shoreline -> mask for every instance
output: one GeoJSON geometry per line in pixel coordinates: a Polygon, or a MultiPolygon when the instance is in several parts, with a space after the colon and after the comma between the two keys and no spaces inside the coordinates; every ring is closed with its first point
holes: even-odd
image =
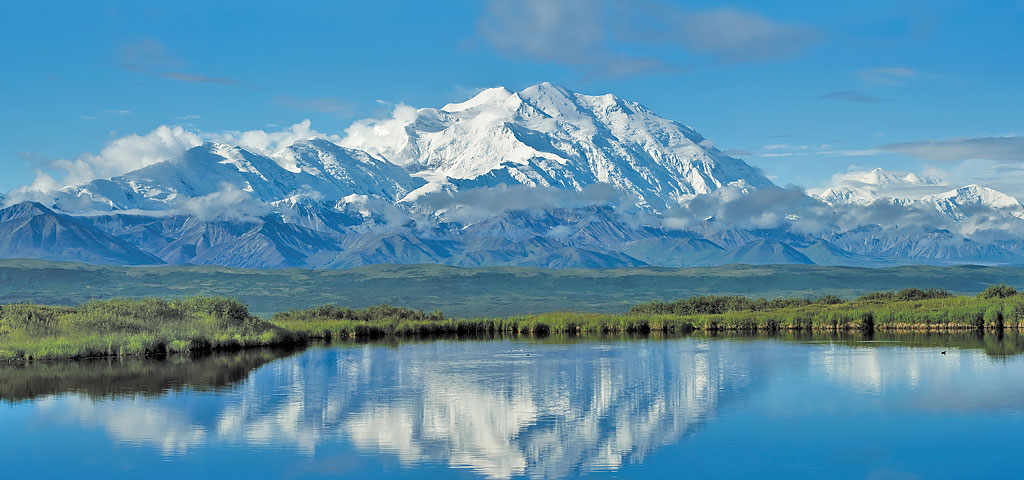
{"type": "Polygon", "coordinates": [[[618,314],[563,312],[495,318],[447,318],[441,313],[383,305],[359,310],[329,305],[279,313],[266,320],[250,314],[246,305],[230,298],[200,297],[170,300],[157,299],[92,301],[75,307],[14,304],[0,306],[0,362],[13,364],[52,359],[109,358],[238,351],[250,348],[303,346],[312,342],[348,339],[429,339],[447,336],[573,336],[618,334],[641,335],[656,333],[673,335],[727,333],[754,334],[792,332],[831,333],[915,332],[938,333],[1019,331],[1024,328],[1024,296],[1001,284],[973,297],[954,296],[945,291],[908,289],[897,292],[877,292],[850,302],[827,296],[816,299],[750,299],[743,297],[713,296],[693,297],[670,303],[653,302],[634,306],[629,312],[618,314]]]}

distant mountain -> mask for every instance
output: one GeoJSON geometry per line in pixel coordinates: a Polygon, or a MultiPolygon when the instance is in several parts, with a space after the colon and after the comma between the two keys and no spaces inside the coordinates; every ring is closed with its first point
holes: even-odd
{"type": "Polygon", "coordinates": [[[893,172],[878,168],[868,171],[856,171],[837,176],[834,180],[834,185],[822,189],[810,190],[813,196],[833,206],[846,204],[867,205],[880,201],[884,201],[899,204],[906,204],[924,195],[922,192],[936,191],[943,186],[939,179],[919,176],[910,172],[893,172]]]}
{"type": "Polygon", "coordinates": [[[866,206],[879,202],[901,205],[914,205],[934,209],[958,222],[978,213],[1004,215],[1024,219],[1024,206],[1015,198],[993,189],[976,185],[968,185],[950,190],[937,179],[920,177],[912,173],[887,171],[880,168],[864,172],[852,172],[839,177],[835,185],[822,189],[812,191],[813,196],[833,206],[850,205],[866,206]]]}
{"type": "Polygon", "coordinates": [[[23,202],[0,210],[0,258],[33,258],[49,260],[81,261],[93,263],[117,265],[160,264],[164,262],[155,256],[101,231],[73,217],[57,213],[39,203],[23,202]]]}
{"type": "Polygon", "coordinates": [[[545,82],[516,92],[501,88],[486,89],[465,102],[430,108],[397,107],[391,118],[355,122],[344,139],[307,138],[268,150],[209,142],[135,171],[32,195],[37,202],[23,201],[24,190],[0,198],[0,257],[25,257],[116,264],[193,264],[261,268],[341,268],[380,263],[432,263],[464,266],[509,265],[573,268],[781,263],[864,266],[916,263],[1024,263],[1024,206],[1011,196],[974,184],[955,189],[936,179],[880,169],[839,175],[832,186],[810,191],[777,187],[757,169],[724,153],[690,127],[660,117],[642,105],[609,95],[583,95],[545,82]]]}
{"type": "Polygon", "coordinates": [[[975,185],[969,185],[949,191],[924,197],[919,200],[923,203],[934,204],[935,208],[944,214],[959,221],[964,220],[978,213],[995,213],[1024,219],[1024,206],[1015,198],[992,189],[975,185]]]}

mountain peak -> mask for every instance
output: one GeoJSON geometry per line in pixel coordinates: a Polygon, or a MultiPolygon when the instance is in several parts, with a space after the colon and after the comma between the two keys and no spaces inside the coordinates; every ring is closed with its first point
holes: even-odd
{"type": "Polygon", "coordinates": [[[607,184],[637,200],[637,205],[646,210],[659,211],[685,203],[694,195],[708,193],[731,184],[742,191],[774,185],[760,171],[709,146],[704,138],[688,127],[659,116],[637,104],[620,100],[610,94],[597,96],[579,94],[545,81],[514,93],[502,87],[483,90],[465,102],[448,104],[440,109],[396,109],[393,119],[356,121],[341,144],[367,151],[392,163],[406,167],[431,183],[430,191],[513,185],[580,191],[592,184],[607,184]]]}
{"type": "Polygon", "coordinates": [[[575,95],[575,93],[564,87],[546,81],[525,88],[520,91],[521,96],[528,97],[545,96],[555,96],[570,97],[575,95]]]}
{"type": "Polygon", "coordinates": [[[982,205],[997,208],[1011,208],[1015,209],[1022,208],[1021,203],[1014,197],[990,188],[981,186],[975,184],[971,184],[945,192],[925,197],[924,200],[932,201],[953,200],[962,205],[969,204],[982,205]]]}
{"type": "Polygon", "coordinates": [[[30,217],[40,215],[54,215],[53,210],[36,201],[25,201],[5,207],[0,211],[0,217],[5,221],[18,218],[30,217]]]}
{"type": "Polygon", "coordinates": [[[939,179],[931,177],[923,177],[911,172],[892,171],[881,168],[875,168],[871,170],[849,172],[834,176],[831,186],[809,190],[813,196],[831,205],[849,204],[866,205],[882,200],[894,203],[907,203],[917,199],[926,194],[933,193],[943,186],[943,182],[939,179]]]}
{"type": "Polygon", "coordinates": [[[461,112],[475,108],[487,104],[495,104],[502,103],[514,94],[503,86],[484,89],[471,98],[463,102],[446,104],[440,110],[453,113],[461,112]]]}

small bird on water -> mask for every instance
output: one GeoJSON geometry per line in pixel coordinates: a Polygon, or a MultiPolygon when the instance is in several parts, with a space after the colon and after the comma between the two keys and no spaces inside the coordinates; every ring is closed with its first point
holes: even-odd
{"type": "Polygon", "coordinates": [[[942,351],[941,353],[942,355],[946,355],[946,351],[942,351]]]}

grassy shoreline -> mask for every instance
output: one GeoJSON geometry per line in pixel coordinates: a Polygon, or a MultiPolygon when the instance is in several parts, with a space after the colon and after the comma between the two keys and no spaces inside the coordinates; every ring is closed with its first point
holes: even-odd
{"type": "Polygon", "coordinates": [[[136,356],[173,353],[191,353],[301,344],[311,341],[347,338],[424,337],[443,335],[569,335],[623,333],[759,332],[764,333],[795,331],[822,332],[950,331],[1024,329],[1024,296],[1004,285],[996,285],[975,297],[954,296],[945,291],[908,289],[897,292],[876,292],[848,302],[829,295],[818,299],[753,299],[725,296],[699,296],[668,303],[659,302],[637,305],[625,314],[563,312],[495,318],[446,318],[443,314],[384,305],[362,309],[324,306],[278,313],[267,321],[250,314],[245,304],[221,297],[200,297],[172,300],[153,299],[91,301],[73,308],[22,304],[0,305],[0,361],[13,362],[48,359],[136,356]]]}

